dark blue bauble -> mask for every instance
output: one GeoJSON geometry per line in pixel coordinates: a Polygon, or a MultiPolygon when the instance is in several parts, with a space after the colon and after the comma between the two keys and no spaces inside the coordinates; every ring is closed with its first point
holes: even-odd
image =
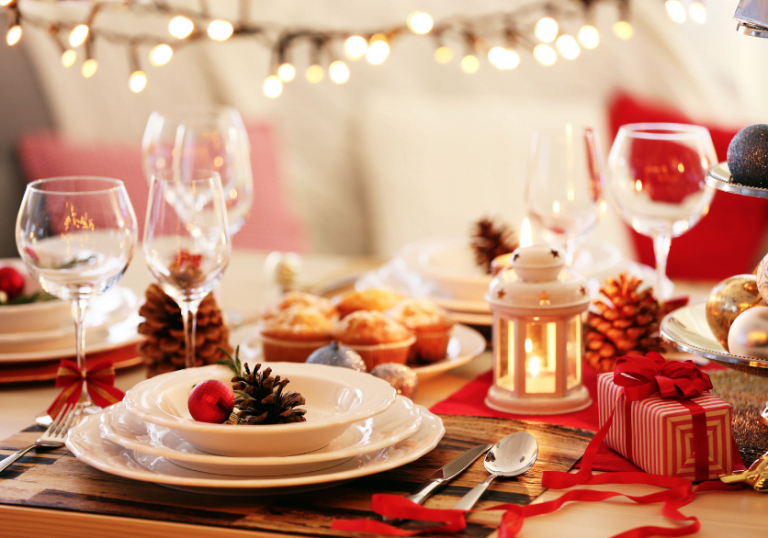
{"type": "Polygon", "coordinates": [[[732,177],[732,182],[753,187],[768,188],[768,124],[756,124],[743,129],[736,134],[730,143],[727,155],[727,161],[732,177]]]}
{"type": "Polygon", "coordinates": [[[316,350],[310,355],[306,361],[307,363],[333,366],[349,368],[360,372],[367,373],[367,368],[365,363],[359,354],[355,351],[345,346],[341,346],[338,342],[332,342],[330,345],[322,347],[316,350]]]}

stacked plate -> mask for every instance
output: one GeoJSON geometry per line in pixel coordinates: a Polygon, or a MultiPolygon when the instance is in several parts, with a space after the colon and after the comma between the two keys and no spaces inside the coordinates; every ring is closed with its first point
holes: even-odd
{"type": "MultiPolygon", "coordinates": [[[[387,287],[409,296],[427,298],[450,312],[457,321],[473,325],[491,325],[491,314],[484,297],[491,281],[491,276],[484,273],[474,262],[474,256],[468,240],[463,238],[444,239],[420,241],[407,245],[396,254],[391,261],[380,268],[362,276],[356,284],[356,288],[387,287]]],[[[608,277],[616,275],[619,271],[627,271],[649,281],[653,281],[654,275],[651,268],[624,259],[616,247],[605,241],[592,238],[584,242],[574,255],[574,262],[570,269],[587,278],[592,294],[597,295],[601,283],[608,277]]]]}
{"type": "Polygon", "coordinates": [[[396,393],[388,383],[375,377],[348,369],[312,364],[275,363],[262,365],[272,367],[274,375],[290,379],[290,389],[300,392],[306,398],[306,422],[274,425],[238,426],[197,422],[191,418],[187,405],[188,394],[196,384],[209,379],[229,382],[233,374],[227,367],[215,365],[165,374],[140,383],[128,392],[123,402],[86,418],[68,434],[67,446],[78,459],[105,472],[129,478],[202,493],[268,495],[329,487],[345,481],[398,467],[417,459],[434,448],[446,432],[439,417],[396,393]]]}

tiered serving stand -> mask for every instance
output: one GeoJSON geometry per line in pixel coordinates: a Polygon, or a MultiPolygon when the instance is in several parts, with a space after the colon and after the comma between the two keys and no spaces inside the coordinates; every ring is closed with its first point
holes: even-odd
{"type": "MultiPolygon", "coordinates": [[[[662,339],[679,350],[701,356],[729,368],[752,375],[768,377],[768,361],[734,355],[727,352],[713,335],[707,322],[705,303],[696,303],[677,309],[666,316],[662,321],[660,330],[662,339]]],[[[718,190],[740,195],[761,198],[768,198],[768,189],[735,184],[726,163],[720,163],[709,170],[706,179],[708,185],[718,190]]],[[[768,403],[762,414],[762,421],[768,425],[768,403]]]]}

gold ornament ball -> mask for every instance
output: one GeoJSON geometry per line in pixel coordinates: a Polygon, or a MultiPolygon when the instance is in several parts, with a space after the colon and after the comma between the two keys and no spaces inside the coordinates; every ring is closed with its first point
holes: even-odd
{"type": "Polygon", "coordinates": [[[764,301],[768,304],[768,253],[762,260],[754,272],[756,276],[758,290],[764,301]]]}
{"type": "Polygon", "coordinates": [[[412,369],[405,365],[392,363],[386,363],[376,366],[371,372],[372,375],[388,382],[396,390],[398,394],[408,398],[412,398],[418,387],[418,379],[416,374],[412,369]]]}
{"type": "Polygon", "coordinates": [[[752,308],[738,316],[734,321],[728,336],[729,352],[735,355],[762,360],[768,360],[768,307],[761,306],[752,308]]]}
{"type": "Polygon", "coordinates": [[[706,315],[708,324],[714,335],[726,350],[729,350],[728,335],[734,321],[740,314],[749,309],[758,306],[767,306],[759,292],[756,276],[745,274],[728,278],[717,284],[710,293],[706,305],[706,315]]]}

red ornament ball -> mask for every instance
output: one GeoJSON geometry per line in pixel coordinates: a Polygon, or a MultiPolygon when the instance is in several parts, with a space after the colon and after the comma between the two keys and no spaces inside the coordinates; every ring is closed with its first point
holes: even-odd
{"type": "Polygon", "coordinates": [[[9,266],[0,267],[0,290],[6,293],[9,300],[17,297],[23,293],[25,283],[23,275],[13,267],[9,266]]]}
{"type": "Polygon", "coordinates": [[[220,381],[214,380],[207,380],[195,386],[191,392],[188,399],[188,408],[191,415],[196,421],[211,423],[222,423],[226,421],[234,408],[234,395],[230,386],[220,381]]]}

